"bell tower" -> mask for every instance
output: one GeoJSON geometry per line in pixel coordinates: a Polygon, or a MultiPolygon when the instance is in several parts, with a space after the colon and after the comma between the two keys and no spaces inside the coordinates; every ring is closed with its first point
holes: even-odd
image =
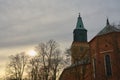
{"type": "Polygon", "coordinates": [[[71,46],[71,52],[72,64],[80,63],[87,62],[89,59],[88,60],[89,56],[88,58],[89,49],[89,45],[87,41],[87,31],[84,27],[84,25],[81,17],[79,13],[79,15],[77,21],[76,27],[73,32],[73,42],[71,46]]]}
{"type": "Polygon", "coordinates": [[[73,35],[74,33],[73,39],[74,37],[74,42],[87,42],[87,31],[84,27],[84,25],[81,17],[80,14],[79,14],[76,27],[74,30],[73,35]]]}

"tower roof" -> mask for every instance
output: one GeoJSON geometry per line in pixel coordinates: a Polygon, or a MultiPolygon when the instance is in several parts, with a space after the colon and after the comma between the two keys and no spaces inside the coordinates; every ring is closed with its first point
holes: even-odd
{"type": "Polygon", "coordinates": [[[109,20],[107,18],[106,25],[97,35],[97,36],[109,33],[114,32],[120,32],[120,29],[116,28],[114,25],[110,25],[109,22],[109,20]]]}
{"type": "Polygon", "coordinates": [[[77,19],[76,29],[85,29],[84,26],[82,19],[80,15],[80,14],[79,12],[78,21],[77,19]]]}

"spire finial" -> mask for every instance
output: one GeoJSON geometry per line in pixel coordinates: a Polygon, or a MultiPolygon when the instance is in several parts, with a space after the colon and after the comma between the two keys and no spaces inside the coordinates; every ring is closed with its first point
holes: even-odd
{"type": "Polygon", "coordinates": [[[77,20],[76,30],[77,29],[84,29],[84,25],[82,19],[81,15],[80,17],[80,12],[77,20]]]}
{"type": "Polygon", "coordinates": [[[80,18],[80,14],[79,12],[79,16],[80,18]]]}
{"type": "Polygon", "coordinates": [[[107,20],[106,25],[111,25],[109,23],[109,19],[107,17],[107,20]]]}

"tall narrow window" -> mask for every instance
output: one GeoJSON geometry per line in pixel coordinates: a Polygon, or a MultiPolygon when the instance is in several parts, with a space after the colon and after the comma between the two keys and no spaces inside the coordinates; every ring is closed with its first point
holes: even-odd
{"type": "Polygon", "coordinates": [[[93,59],[93,75],[95,79],[96,76],[96,59],[93,59]]]}
{"type": "Polygon", "coordinates": [[[109,55],[105,55],[105,62],[106,72],[107,76],[111,76],[112,74],[111,66],[110,57],[109,55]]]}

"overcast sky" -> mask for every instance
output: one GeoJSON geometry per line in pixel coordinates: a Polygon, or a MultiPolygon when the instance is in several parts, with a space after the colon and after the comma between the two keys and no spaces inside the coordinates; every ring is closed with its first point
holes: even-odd
{"type": "MultiPolygon", "coordinates": [[[[76,25],[78,14],[80,11],[84,24],[85,27],[88,31],[88,41],[92,39],[106,24],[106,18],[108,17],[111,24],[116,23],[114,24],[119,24],[120,22],[120,0],[0,0],[0,60],[2,64],[6,61],[8,54],[13,53],[17,50],[16,52],[23,49],[30,47],[33,45],[37,45],[38,43],[52,39],[62,44],[65,44],[65,46],[69,45],[68,48],[72,42],[73,35],[72,32],[76,25]]],[[[3,65],[0,65],[0,66],[2,70],[3,65]]]]}

